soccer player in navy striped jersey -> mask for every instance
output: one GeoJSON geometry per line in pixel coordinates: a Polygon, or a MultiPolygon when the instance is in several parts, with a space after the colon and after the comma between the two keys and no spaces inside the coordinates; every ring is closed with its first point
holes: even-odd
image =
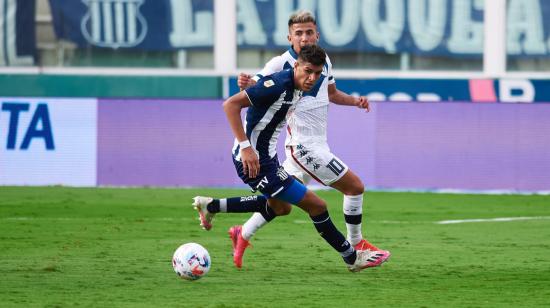
{"type": "MultiPolygon", "coordinates": [[[[320,183],[335,188],[344,194],[343,207],[347,230],[347,240],[358,250],[380,250],[363,238],[361,228],[364,185],[360,179],[345,163],[332,153],[328,145],[326,132],[329,101],[341,105],[355,106],[369,111],[369,104],[365,97],[355,97],[339,91],[336,87],[332,72],[332,65],[327,55],[322,75],[313,88],[305,93],[293,112],[288,115],[288,130],[286,142],[286,159],[283,165],[287,172],[305,184],[314,179],[320,183]]],[[[211,211],[202,215],[209,218],[201,223],[207,231],[211,226],[211,219],[216,212],[257,212],[242,226],[235,226],[230,229],[230,235],[234,244],[234,262],[239,266],[242,262],[242,257],[250,239],[257,231],[278,215],[285,215],[291,212],[291,206],[268,207],[264,196],[251,196],[240,198],[216,199],[205,197],[196,197],[194,205],[205,209],[207,203],[214,203],[208,207],[211,211]]],[[[246,88],[254,84],[261,77],[293,66],[296,61],[297,55],[304,46],[315,44],[319,41],[315,17],[307,11],[300,11],[290,17],[288,22],[289,30],[288,40],[292,44],[288,51],[268,62],[262,70],[254,77],[241,73],[238,81],[239,87],[246,88]]]]}
{"type": "MultiPolygon", "coordinates": [[[[322,74],[326,56],[324,50],[315,45],[309,45],[302,48],[293,67],[262,78],[253,86],[231,97],[224,102],[223,106],[232,131],[236,138],[233,150],[234,163],[239,177],[254,190],[260,191],[271,208],[276,208],[296,205],[308,213],[320,235],[342,256],[350,271],[356,272],[368,267],[377,266],[385,260],[386,252],[380,251],[356,250],[336,228],[330,218],[325,202],[284,170],[279,164],[276,151],[276,144],[281,131],[285,125],[287,113],[292,112],[304,92],[311,91],[322,74]],[[244,127],[240,115],[243,108],[248,108],[244,127]]],[[[208,215],[210,211],[204,211],[201,206],[198,213],[202,216],[208,215]]],[[[207,222],[207,217],[200,217],[207,222]]]]}

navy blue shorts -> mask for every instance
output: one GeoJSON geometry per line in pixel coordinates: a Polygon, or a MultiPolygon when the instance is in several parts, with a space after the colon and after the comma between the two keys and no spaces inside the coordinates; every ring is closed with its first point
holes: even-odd
{"type": "Polygon", "coordinates": [[[242,162],[233,159],[234,164],[237,172],[242,181],[251,187],[253,191],[259,191],[267,198],[275,198],[295,204],[302,200],[307,190],[307,188],[287,173],[279,163],[277,156],[274,157],[274,158],[260,162],[260,170],[256,178],[250,178],[244,174],[242,162]]]}

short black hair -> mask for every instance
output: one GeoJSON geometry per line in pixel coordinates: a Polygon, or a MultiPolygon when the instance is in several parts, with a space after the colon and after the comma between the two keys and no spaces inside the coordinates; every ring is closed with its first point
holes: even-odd
{"type": "Polygon", "coordinates": [[[298,55],[298,59],[312,64],[317,66],[320,65],[324,65],[326,62],[326,54],[324,50],[320,47],[317,45],[309,45],[302,47],[300,52],[298,55]]]}

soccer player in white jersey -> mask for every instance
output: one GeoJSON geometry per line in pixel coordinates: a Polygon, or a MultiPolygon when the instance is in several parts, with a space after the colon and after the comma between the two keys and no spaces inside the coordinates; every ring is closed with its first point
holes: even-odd
{"type": "MultiPolygon", "coordinates": [[[[302,48],[292,67],[262,78],[254,85],[226,100],[223,106],[235,139],[233,150],[233,161],[239,177],[254,190],[259,190],[271,207],[290,207],[293,203],[308,213],[318,232],[342,257],[350,271],[356,272],[369,267],[378,266],[387,259],[387,252],[382,251],[356,250],[336,228],[330,218],[325,202],[293,177],[289,176],[279,164],[276,151],[277,140],[285,124],[287,113],[292,112],[304,92],[311,91],[322,74],[326,56],[322,48],[314,44],[302,48]],[[247,107],[245,126],[241,121],[241,111],[247,107]]],[[[208,215],[208,212],[200,211],[199,213],[208,215]]]]}
{"type": "MultiPolygon", "coordinates": [[[[287,158],[283,165],[285,170],[305,184],[314,179],[324,185],[333,187],[344,194],[343,208],[347,230],[347,239],[357,250],[380,250],[363,238],[361,226],[364,185],[358,176],[343,162],[331,152],[327,142],[327,118],[329,101],[341,105],[355,106],[369,111],[369,102],[363,97],[355,97],[339,91],[336,87],[332,72],[332,65],[327,55],[322,75],[314,87],[303,96],[295,110],[288,115],[288,130],[285,144],[287,158]]],[[[198,209],[203,209],[204,213],[200,224],[206,229],[210,229],[212,216],[218,212],[257,212],[242,226],[235,226],[230,229],[229,233],[233,243],[233,255],[236,266],[241,268],[244,251],[248,246],[250,238],[261,228],[276,216],[285,215],[291,212],[291,206],[268,207],[263,196],[251,196],[243,199],[232,198],[216,200],[204,197],[196,197],[194,204],[198,209]]],[[[304,10],[290,16],[288,24],[289,28],[288,40],[292,44],[288,51],[268,62],[262,71],[253,77],[245,74],[240,74],[238,82],[239,87],[244,88],[254,85],[259,78],[293,66],[296,61],[297,55],[304,46],[316,44],[319,39],[315,17],[304,10]]]]}

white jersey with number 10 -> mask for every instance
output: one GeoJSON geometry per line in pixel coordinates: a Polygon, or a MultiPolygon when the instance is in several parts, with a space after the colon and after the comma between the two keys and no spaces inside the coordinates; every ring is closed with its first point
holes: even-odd
{"type": "MultiPolygon", "coordinates": [[[[285,144],[288,145],[309,144],[313,143],[318,144],[327,144],[327,123],[329,99],[328,94],[328,85],[335,82],[332,72],[332,65],[327,54],[325,65],[321,76],[311,91],[304,93],[302,98],[296,106],[295,110],[287,115],[288,132],[285,144]]],[[[285,53],[270,60],[265,66],[253,79],[257,81],[262,77],[266,76],[285,69],[293,67],[298,55],[291,47],[285,53]]]]}

